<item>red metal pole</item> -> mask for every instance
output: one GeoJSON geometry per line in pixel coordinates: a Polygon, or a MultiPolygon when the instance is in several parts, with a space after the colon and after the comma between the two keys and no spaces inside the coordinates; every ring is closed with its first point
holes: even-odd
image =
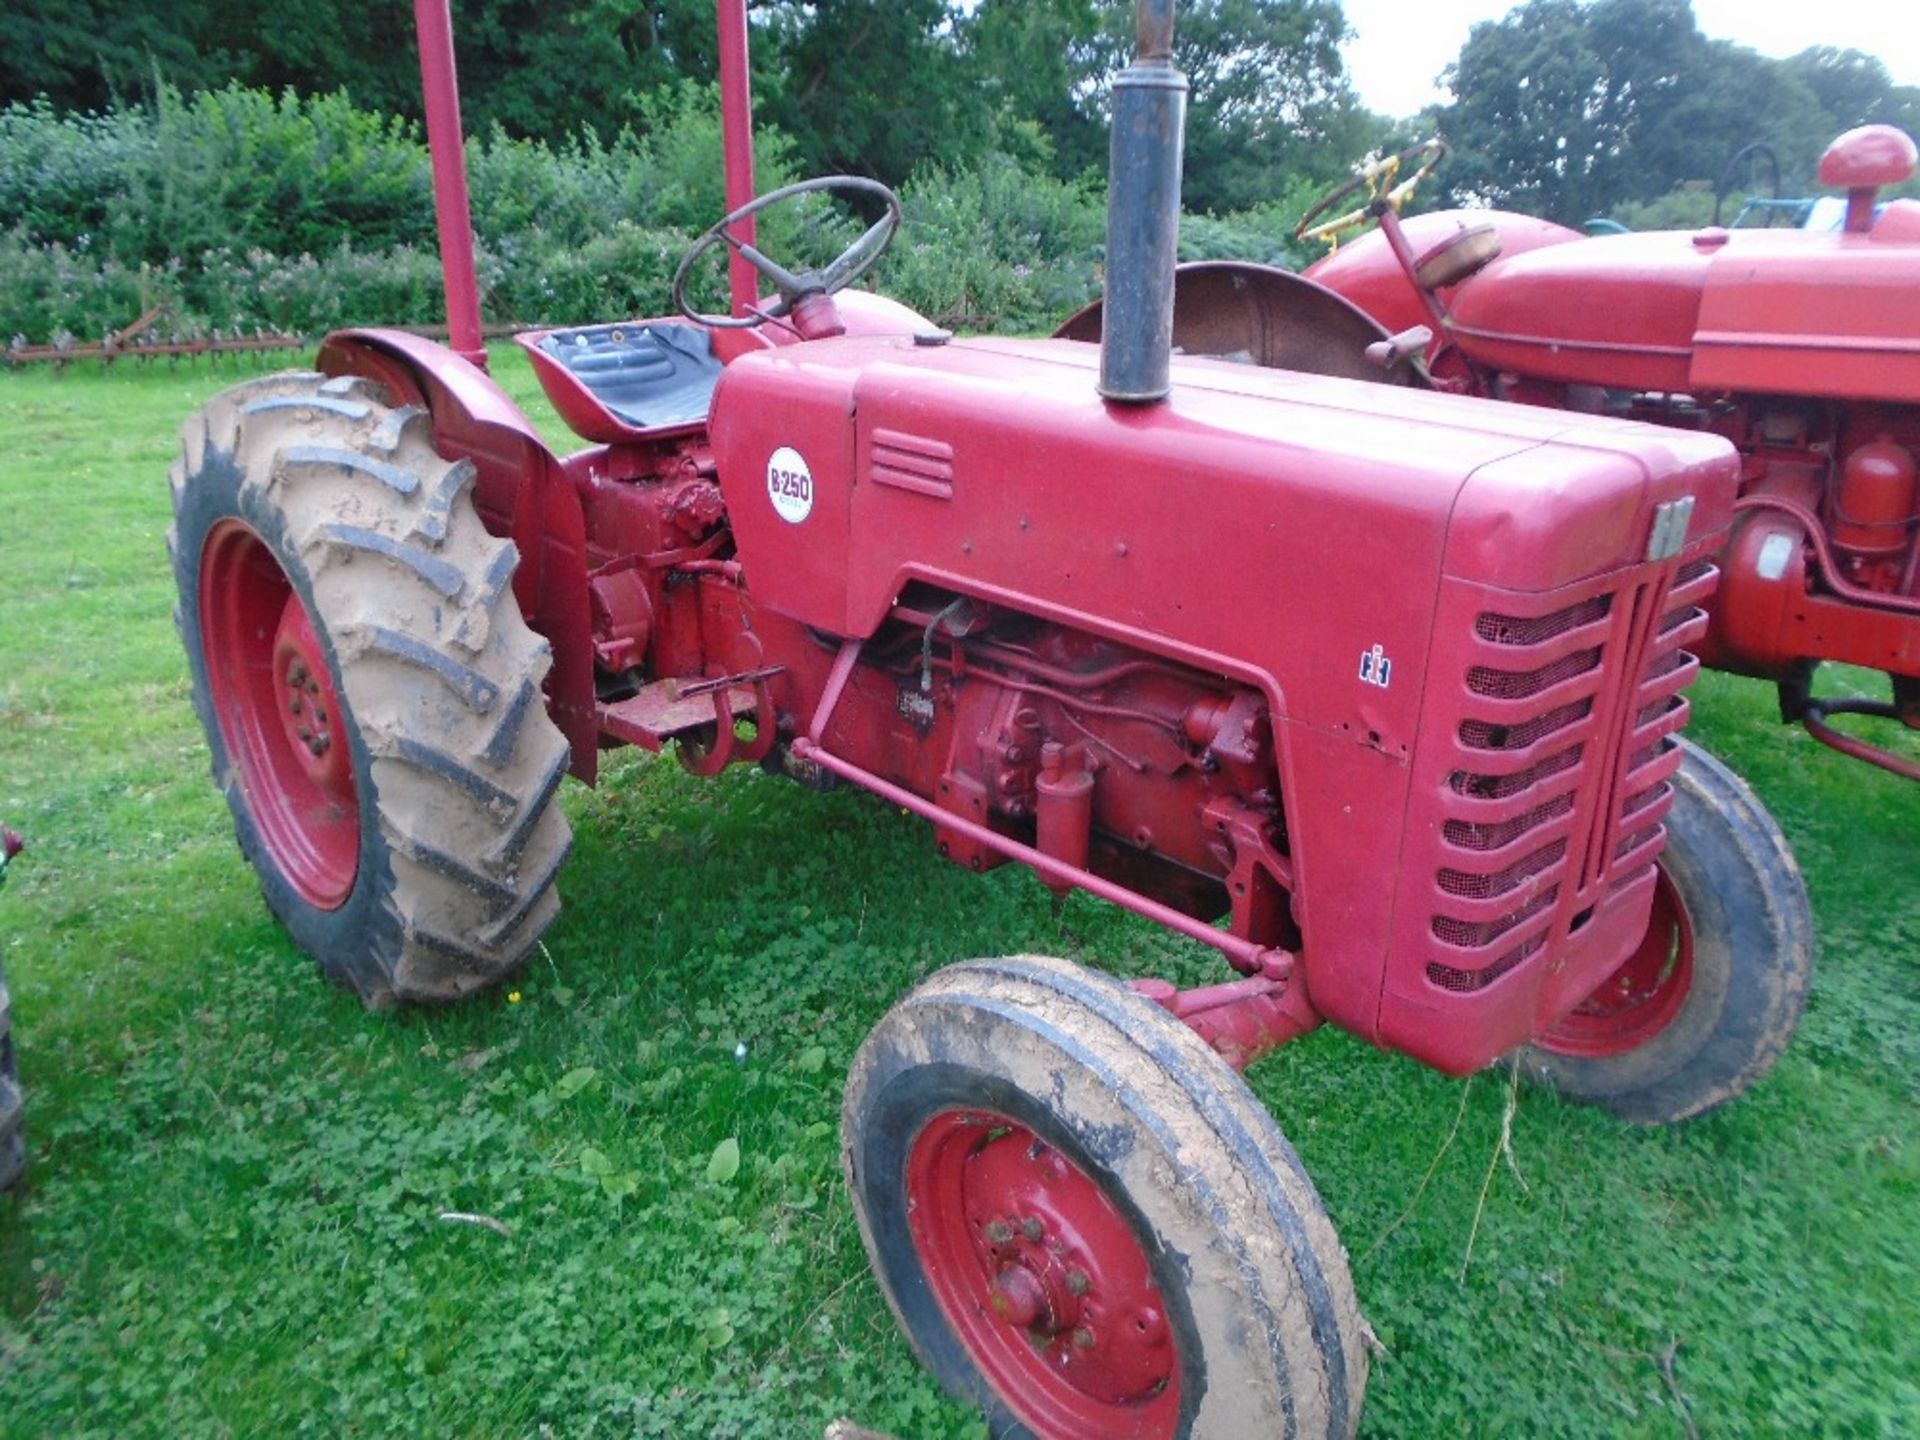
{"type": "MultiPolygon", "coordinates": [[[[755,196],[746,0],[717,0],[718,48],[722,110],[726,207],[730,213],[749,203],[755,196]]],[[[734,246],[729,252],[729,276],[733,314],[745,315],[758,298],[757,273],[734,246]]],[[[751,216],[732,230],[747,245],[756,244],[756,224],[751,216]]]]}
{"type": "Polygon", "coordinates": [[[484,371],[487,363],[482,337],[469,196],[465,164],[449,0],[415,0],[414,6],[435,196],[435,206],[451,348],[484,371]]]}

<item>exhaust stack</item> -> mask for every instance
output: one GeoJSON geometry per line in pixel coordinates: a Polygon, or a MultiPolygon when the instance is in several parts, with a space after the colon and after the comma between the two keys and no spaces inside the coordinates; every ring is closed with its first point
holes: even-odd
{"type": "Polygon", "coordinates": [[[1174,0],[1136,0],[1136,55],[1113,84],[1107,251],[1099,391],[1108,400],[1126,404],[1162,401],[1169,392],[1184,123],[1187,81],[1173,62],[1174,0]]]}

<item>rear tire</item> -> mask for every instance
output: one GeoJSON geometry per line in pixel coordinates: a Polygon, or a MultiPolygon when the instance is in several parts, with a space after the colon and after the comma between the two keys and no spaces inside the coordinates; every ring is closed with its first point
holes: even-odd
{"type": "Polygon", "coordinates": [[[23,1093],[19,1082],[13,1041],[10,991],[5,981],[4,972],[0,972],[0,1192],[10,1188],[24,1172],[26,1159],[23,1129],[23,1093]]]}
{"type": "Polygon", "coordinates": [[[1741,1095],[1767,1073],[1791,1040],[1804,1008],[1813,965],[1813,926],[1805,884],[1780,828],[1743,781],[1708,753],[1682,740],[1685,753],[1675,784],[1654,923],[1646,945],[1589,998],[1521,1053],[1531,1074],[1568,1098],[1592,1103],[1636,1124],[1663,1125],[1701,1114],[1741,1095]]]}
{"type": "Polygon", "coordinates": [[[870,1033],[851,1070],[842,1115],[848,1186],[874,1272],[902,1330],[942,1385],[985,1412],[993,1436],[1070,1440],[1164,1440],[1178,1436],[1351,1436],[1359,1418],[1366,1377],[1365,1336],[1343,1249],[1300,1161],[1244,1083],[1186,1027],[1138,993],[1058,959],[1024,956],[951,965],[898,1003],[870,1033]]]}
{"type": "Polygon", "coordinates": [[[518,965],[559,911],[554,880],[571,838],[553,798],[571,757],[541,698],[550,649],[525,626],[511,589],[515,549],[486,531],[469,498],[474,466],[438,456],[425,410],[388,408],[377,388],[360,378],[289,373],[243,384],[218,396],[183,427],[183,454],[170,475],[175,515],[168,542],[180,598],[175,617],[190,661],[194,698],[243,852],[258,874],[268,906],[328,976],[355,989],[368,1003],[452,1000],[496,981],[518,965]]]}

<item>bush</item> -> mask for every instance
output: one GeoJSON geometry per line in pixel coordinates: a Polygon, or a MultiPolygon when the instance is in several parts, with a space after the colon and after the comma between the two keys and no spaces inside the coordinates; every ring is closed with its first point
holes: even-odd
{"type": "Polygon", "coordinates": [[[126,327],[157,301],[174,299],[179,294],[173,270],[147,275],[118,261],[61,243],[35,244],[21,228],[0,234],[0,345],[12,339],[52,343],[68,336],[89,344],[126,327]]]}
{"type": "Polygon", "coordinates": [[[945,326],[972,329],[1048,330],[1099,292],[1098,265],[1104,242],[1103,204],[1085,184],[1029,174],[1009,157],[994,155],[973,172],[955,173],[935,168],[918,172],[903,189],[904,230],[878,275],[878,288],[945,326]]]}
{"type": "MultiPolygon", "coordinates": [[[[66,116],[41,103],[0,108],[0,211],[14,227],[0,234],[0,336],[99,338],[164,303],[164,329],[315,333],[351,323],[430,324],[443,318],[427,150],[412,124],[355,109],[344,94],[307,98],[231,86],[188,96],[164,88],[153,105],[66,116]]],[[[677,257],[725,208],[718,98],[713,88],[681,83],[638,100],[641,128],[605,140],[590,132],[556,146],[499,131],[467,141],[467,159],[486,317],[522,323],[560,323],[664,312],[677,257]]],[[[1096,186],[1035,173],[1018,159],[997,153],[969,172],[927,167],[902,188],[906,225],[875,279],[877,287],[953,329],[1048,330],[1099,292],[1105,198],[1096,186]]],[[[816,197],[770,211],[761,222],[762,247],[786,261],[821,264],[871,220],[816,197]]],[[[1184,220],[1182,257],[1294,261],[1284,203],[1250,215],[1184,220]]],[[[756,138],[756,170],[763,191],[793,179],[793,144],[766,128],[756,138]]],[[[717,254],[693,284],[695,303],[721,309],[725,274],[717,254]]]]}
{"type": "Polygon", "coordinates": [[[21,230],[28,241],[73,246],[103,242],[110,219],[140,177],[158,171],[157,136],[149,113],[128,109],[105,115],[61,115],[43,100],[0,108],[0,217],[21,230]]]}
{"type": "MultiPolygon", "coordinates": [[[[443,319],[428,152],[413,125],[354,109],[344,94],[306,99],[231,86],[187,97],[164,88],[155,104],[98,115],[62,115],[43,103],[0,108],[0,211],[14,222],[0,237],[0,334],[44,341],[64,332],[90,340],[125,326],[156,302],[169,306],[167,328],[317,332],[349,323],[427,324],[443,319]]],[[[467,156],[486,310],[490,318],[559,322],[662,310],[685,239],[722,213],[724,184],[717,96],[711,87],[682,86],[657,93],[642,106],[648,129],[604,141],[590,133],[558,147],[494,133],[468,141],[467,156]]],[[[820,230],[828,241],[855,233],[821,205],[776,211],[762,232],[776,253],[820,230]]],[[[757,140],[756,169],[768,189],[791,178],[790,144],[765,130],[757,140]]],[[[704,303],[719,303],[718,266],[699,288],[704,303]]]]}

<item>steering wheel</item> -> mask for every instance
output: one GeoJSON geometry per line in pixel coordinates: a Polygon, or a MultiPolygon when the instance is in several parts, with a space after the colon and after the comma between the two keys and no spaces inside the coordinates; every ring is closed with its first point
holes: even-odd
{"type": "Polygon", "coordinates": [[[1737,175],[1743,161],[1748,163],[1748,181],[1755,179],[1756,160],[1764,160],[1770,175],[1770,196],[1760,197],[1750,191],[1735,222],[1736,226],[1748,209],[1758,207],[1765,215],[1765,228],[1772,228],[1776,211],[1781,208],[1781,173],[1777,155],[1770,145],[1762,141],[1755,141],[1741,148],[1730,159],[1716,187],[1712,225],[1721,226],[1724,201],[1737,184],[1737,175]]]}
{"type": "Polygon", "coordinates": [[[1294,233],[1296,239],[1308,242],[1326,240],[1336,247],[1341,233],[1364,226],[1382,203],[1397,211],[1448,152],[1445,142],[1437,137],[1407,148],[1392,156],[1369,155],[1360,162],[1353,177],[1318,199],[1301,218],[1294,233]],[[1354,208],[1316,225],[1317,218],[1355,194],[1364,194],[1364,200],[1354,208]],[[1401,169],[1418,164],[1418,168],[1404,180],[1398,179],[1401,169]]]}
{"type": "Polygon", "coordinates": [[[750,328],[787,314],[805,297],[835,293],[865,274],[885,253],[902,221],[899,197],[885,184],[850,174],[815,178],[771,190],[728,214],[701,235],[682,258],[673,279],[671,296],[678,313],[699,324],[714,328],[750,328]],[[824,190],[854,192],[875,196],[885,202],[887,212],[823,268],[790,271],[731,232],[731,227],[763,210],[801,195],[824,190]],[[779,298],[746,316],[708,315],[693,309],[685,296],[686,284],[697,261],[721,243],[739,252],[775,289],[779,298]]]}

